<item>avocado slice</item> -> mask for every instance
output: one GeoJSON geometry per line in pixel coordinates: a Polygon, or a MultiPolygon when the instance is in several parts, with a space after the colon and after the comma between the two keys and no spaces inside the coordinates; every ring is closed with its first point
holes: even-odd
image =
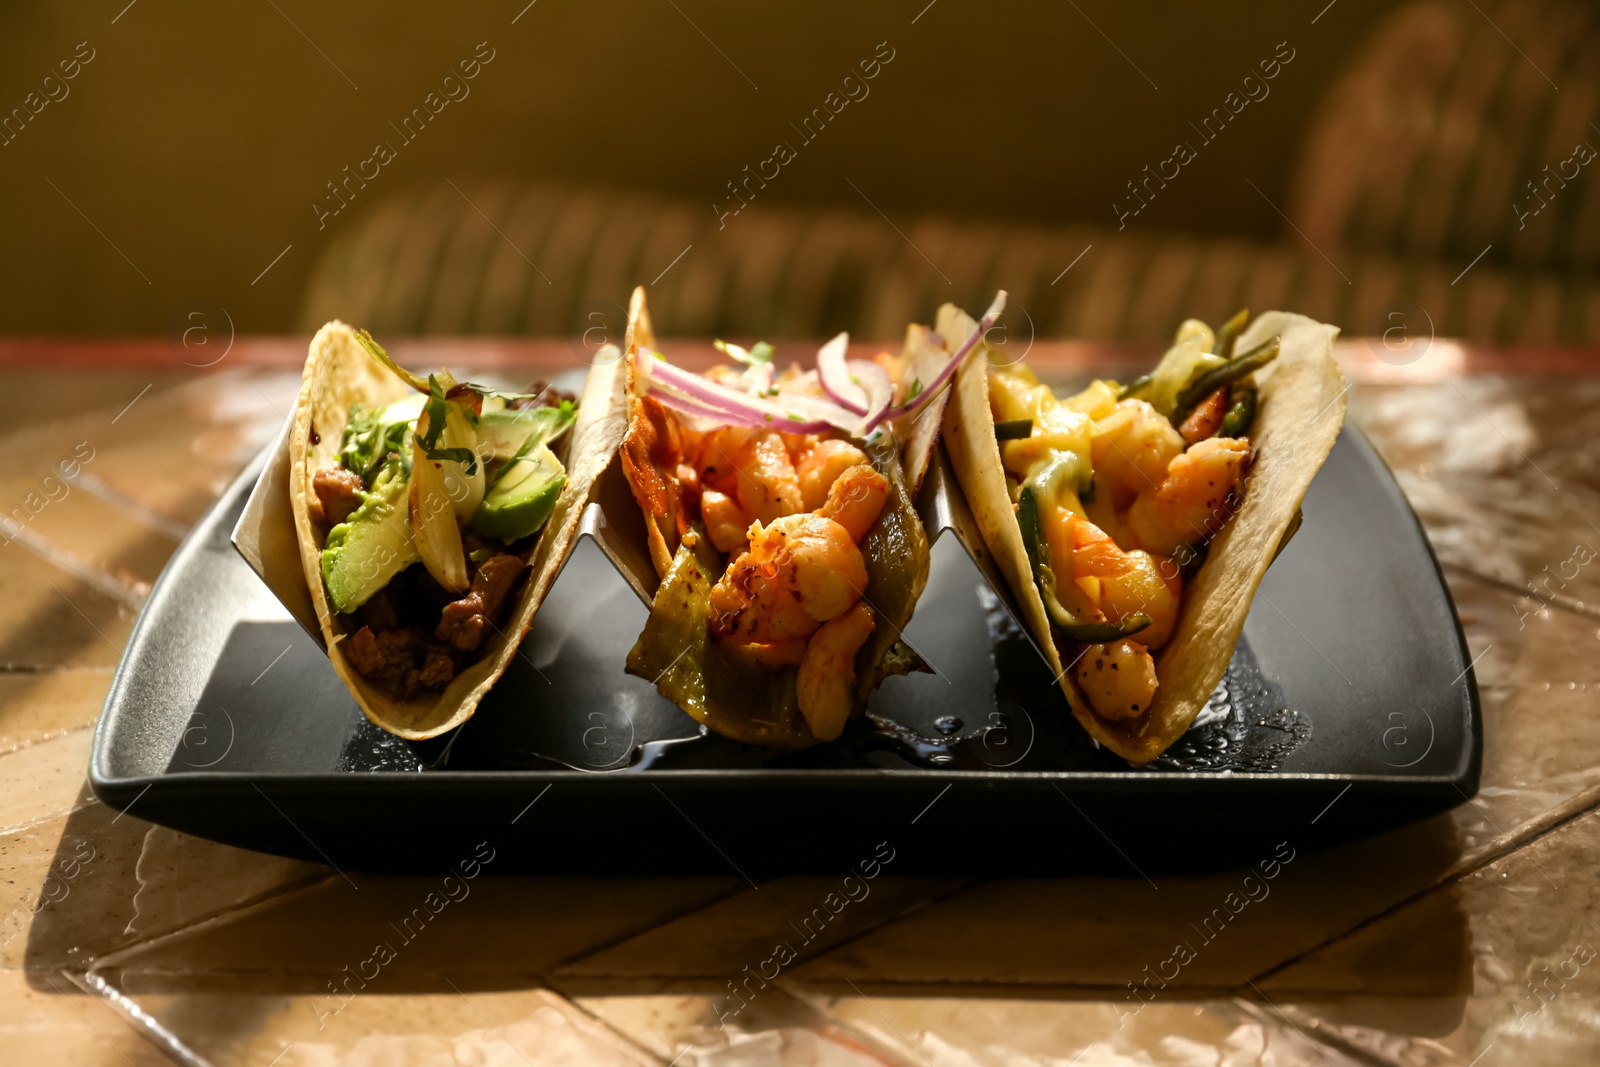
{"type": "Polygon", "coordinates": [[[566,473],[560,462],[546,445],[537,445],[519,459],[513,460],[497,478],[468,524],[473,531],[509,543],[531,535],[539,529],[549,517],[566,481],[566,473]]]}
{"type": "Polygon", "coordinates": [[[321,557],[321,567],[326,587],[336,612],[352,613],[419,557],[412,539],[407,512],[408,477],[398,460],[391,460],[381,469],[361,505],[346,520],[329,531],[321,557]]]}
{"type": "Polygon", "coordinates": [[[576,408],[569,402],[563,402],[559,407],[487,410],[480,414],[478,426],[478,440],[480,455],[486,447],[492,450],[492,458],[510,460],[525,449],[529,451],[553,441],[575,422],[576,408]]]}

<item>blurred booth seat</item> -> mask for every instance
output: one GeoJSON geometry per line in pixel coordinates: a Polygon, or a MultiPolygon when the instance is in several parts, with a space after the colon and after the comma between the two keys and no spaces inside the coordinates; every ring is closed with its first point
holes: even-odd
{"type": "Polygon", "coordinates": [[[1600,341],[1600,175],[1582,157],[1600,146],[1600,20],[1591,6],[1566,0],[1506,3],[1489,9],[1493,21],[1470,6],[1427,1],[1406,5],[1381,21],[1319,106],[1298,159],[1282,237],[1270,244],[1141,228],[1053,227],[936,216],[886,219],[866,210],[757,203],[721,220],[710,203],[611,188],[497,181],[401,191],[381,203],[326,249],[311,276],[300,323],[308,329],[338,316],[389,334],[572,335],[615,314],[634,284],[648,284],[657,332],[675,336],[821,337],[845,328],[861,338],[890,339],[949,299],[975,311],[1000,287],[1011,291],[1012,326],[1042,336],[1159,342],[1188,315],[1217,321],[1241,307],[1291,309],[1340,325],[1348,334],[1379,334],[1396,327],[1477,341],[1575,343],[1600,341]],[[1507,47],[1502,31],[1529,51],[1507,47]]]}

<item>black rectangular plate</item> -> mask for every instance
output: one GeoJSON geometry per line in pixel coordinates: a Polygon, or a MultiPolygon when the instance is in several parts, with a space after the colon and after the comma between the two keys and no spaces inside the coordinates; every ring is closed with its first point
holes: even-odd
{"type": "Polygon", "coordinates": [[[621,661],[643,623],[644,609],[591,542],[581,542],[509,672],[462,731],[442,741],[413,747],[367,723],[323,656],[236,553],[228,537],[261,463],[244,472],[182,545],[151,594],[124,655],[95,735],[92,788],[106,804],[179,830],[239,846],[365,869],[431,869],[490,839],[509,870],[556,873],[788,873],[837,871],[888,841],[898,872],[1149,873],[1228,866],[1285,837],[1309,846],[1377,832],[1460,804],[1477,790],[1483,735],[1476,686],[1456,612],[1421,528],[1371,444],[1347,427],[1307,496],[1303,528],[1267,574],[1213,709],[1162,761],[1137,771],[1087,742],[1041,664],[950,536],[936,544],[931,584],[906,635],[940,673],[890,679],[873,699],[872,712],[901,735],[858,721],[842,743],[776,759],[709,737],[643,680],[624,675],[621,661]],[[907,736],[939,739],[955,717],[954,743],[906,744],[907,736]]]}

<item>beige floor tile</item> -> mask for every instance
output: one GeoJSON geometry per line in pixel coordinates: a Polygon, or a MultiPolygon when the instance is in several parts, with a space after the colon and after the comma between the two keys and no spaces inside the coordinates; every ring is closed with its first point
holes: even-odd
{"type": "Polygon", "coordinates": [[[12,432],[49,424],[85,412],[108,408],[114,413],[149,385],[153,386],[144,399],[184,384],[194,375],[186,373],[154,373],[153,368],[140,367],[124,370],[111,367],[95,367],[76,371],[52,369],[7,369],[0,372],[0,389],[8,396],[26,396],[30,400],[5,421],[7,429],[12,432]]]}
{"type": "Polygon", "coordinates": [[[113,1010],[102,998],[85,994],[61,973],[0,970],[0,1059],[11,1064],[39,1065],[70,1064],[79,1067],[170,1067],[171,1061],[113,1010]]]}
{"type": "Polygon", "coordinates": [[[186,527],[169,520],[140,515],[101,497],[91,495],[79,488],[40,511],[29,524],[25,536],[11,550],[24,549],[65,566],[89,568],[126,587],[135,604],[140,604],[178,546],[186,527]]]}
{"type": "Polygon", "coordinates": [[[1449,582],[1474,655],[1485,722],[1484,764],[1479,796],[1454,812],[1461,835],[1465,862],[1474,864],[1483,851],[1587,807],[1600,796],[1600,624],[1565,610],[1550,608],[1519,622],[1509,606],[1511,596],[1499,588],[1457,573],[1449,582]]]}
{"type": "Polygon", "coordinates": [[[585,1064],[641,1067],[658,1061],[558,996],[540,988],[456,992],[446,986],[442,993],[397,995],[366,993],[340,999],[226,992],[149,993],[123,989],[130,999],[189,1052],[218,1067],[412,1067],[535,1067],[585,1064]]]}
{"type": "Polygon", "coordinates": [[[438,991],[447,972],[468,991],[533,976],[599,946],[628,938],[728,894],[731,884],[711,879],[524,879],[483,875],[474,880],[386,876],[356,873],[335,877],[272,902],[111,958],[105,966],[201,989],[227,980],[248,989],[311,993],[349,979],[383,945],[396,957],[383,968],[379,992],[438,991]]]}
{"type": "Polygon", "coordinates": [[[1557,483],[1600,490],[1600,466],[1596,466],[1593,443],[1600,431],[1600,382],[1592,378],[1567,378],[1557,384],[1545,379],[1483,375],[1462,381],[1418,385],[1362,385],[1353,390],[1350,412],[1381,450],[1387,462],[1396,469],[1416,470],[1431,462],[1436,469],[1481,474],[1510,470],[1526,456],[1557,483]]]}
{"type": "Polygon", "coordinates": [[[85,796],[84,791],[93,731],[81,726],[74,730],[0,756],[0,834],[55,816],[64,815],[92,799],[85,796]]]}
{"type": "Polygon", "coordinates": [[[815,994],[818,1003],[835,1019],[901,1052],[909,1061],[932,1067],[1180,1067],[1303,1067],[1311,1064],[1346,1067],[1360,1063],[1337,1050],[1314,1043],[1291,1025],[1263,1020],[1230,1000],[1127,1002],[1112,1000],[1054,999],[1047,995],[1021,1000],[994,993],[955,997],[936,994],[893,995],[873,991],[862,996],[847,988],[842,995],[815,994]]]}
{"type": "MultiPolygon", "coordinates": [[[[292,404],[298,374],[239,371],[198,377],[168,388],[154,387],[141,395],[137,389],[112,404],[90,409],[72,408],[58,418],[0,438],[9,462],[0,477],[0,510],[33,528],[74,501],[98,500],[134,519],[146,515],[150,530],[192,524],[233,477],[274,434],[292,404]],[[83,476],[62,483],[63,463],[66,473],[83,476]]],[[[55,520],[56,527],[71,521],[64,516],[55,520]]]]}
{"type": "Polygon", "coordinates": [[[98,804],[84,792],[75,810],[0,836],[0,967],[83,969],[100,957],[139,941],[154,938],[328,873],[326,868],[235,849],[161,828],[98,804]]]}
{"type": "Polygon", "coordinates": [[[1574,381],[1554,390],[1546,383],[1487,376],[1460,382],[1424,386],[1362,387],[1354,391],[1351,416],[1372,437],[1420,517],[1441,560],[1506,584],[1522,612],[1553,600],[1600,616],[1600,469],[1593,460],[1594,433],[1600,426],[1594,405],[1600,391],[1595,382],[1574,381]]]}
{"type": "Polygon", "coordinates": [[[140,843],[148,826],[126,816],[114,823],[106,809],[85,796],[81,807],[71,815],[60,815],[0,836],[0,928],[0,968],[82,969],[103,949],[125,942],[140,843]]]}
{"type": "Polygon", "coordinates": [[[69,731],[93,725],[98,718],[113,675],[109,666],[41,672],[0,673],[0,756],[27,745],[69,731]]]}
{"type": "Polygon", "coordinates": [[[812,959],[848,938],[892,920],[923,903],[960,887],[962,881],[951,879],[899,879],[879,876],[871,880],[834,878],[790,877],[778,879],[714,904],[571,964],[562,973],[585,976],[692,976],[741,981],[744,974],[777,968],[777,963],[763,969],[763,961],[774,959],[781,945],[798,962],[812,959]]]}
{"type": "Polygon", "coordinates": [[[38,670],[65,667],[116,667],[136,618],[136,607],[120,596],[120,592],[98,589],[32,552],[20,542],[7,544],[0,535],[0,668],[38,670]]]}
{"type": "Polygon", "coordinates": [[[1600,888],[1594,873],[1600,852],[1600,812],[1590,812],[1558,828],[1524,848],[1402,908],[1263,981],[1262,989],[1290,1014],[1409,1067],[1477,1064],[1481,1067],[1593,1063],[1600,1040],[1600,888]]]}
{"type": "Polygon", "coordinates": [[[915,1063],[901,1052],[823,1014],[809,1002],[795,998],[776,985],[756,990],[739,1010],[726,989],[709,982],[580,979],[558,981],[558,988],[583,1008],[658,1057],[690,1067],[708,1064],[755,1064],[834,1065],[844,1067],[915,1063]]]}
{"type": "Polygon", "coordinates": [[[153,512],[188,525],[196,521],[232,479],[276,433],[293,404],[298,387],[299,373],[276,373],[242,370],[201,378],[164,394],[147,396],[112,427],[103,422],[103,411],[85,418],[77,431],[98,447],[97,457],[89,468],[113,492],[153,512]]]}

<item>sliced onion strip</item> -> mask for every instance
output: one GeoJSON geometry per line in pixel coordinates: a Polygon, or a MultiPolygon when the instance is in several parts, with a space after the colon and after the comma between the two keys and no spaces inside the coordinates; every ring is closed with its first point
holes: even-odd
{"type": "Polygon", "coordinates": [[[880,364],[867,360],[851,360],[848,365],[854,382],[863,390],[867,401],[864,409],[865,425],[872,425],[889,406],[893,399],[894,384],[889,372],[880,364]]]}
{"type": "Polygon", "coordinates": [[[662,401],[670,405],[679,397],[719,412],[733,425],[735,417],[755,419],[747,425],[762,426],[792,433],[810,433],[823,432],[836,426],[856,433],[860,428],[860,417],[823,398],[792,396],[777,399],[754,396],[707,379],[677,367],[652,353],[641,351],[640,369],[662,388],[666,396],[662,401]]]}
{"type": "Polygon", "coordinates": [[[852,379],[852,370],[846,359],[848,333],[841,332],[820,348],[817,355],[817,369],[819,384],[829,398],[854,414],[865,415],[868,411],[868,395],[862,385],[852,379]]]}
{"type": "Polygon", "coordinates": [[[978,342],[993,325],[1003,311],[1006,303],[1007,293],[1001,289],[971,334],[952,356],[932,382],[925,385],[916,397],[903,404],[882,411],[875,418],[869,419],[865,429],[869,432],[882,422],[899,418],[920,408],[941,391],[968,355],[973,351],[978,342]]]}

